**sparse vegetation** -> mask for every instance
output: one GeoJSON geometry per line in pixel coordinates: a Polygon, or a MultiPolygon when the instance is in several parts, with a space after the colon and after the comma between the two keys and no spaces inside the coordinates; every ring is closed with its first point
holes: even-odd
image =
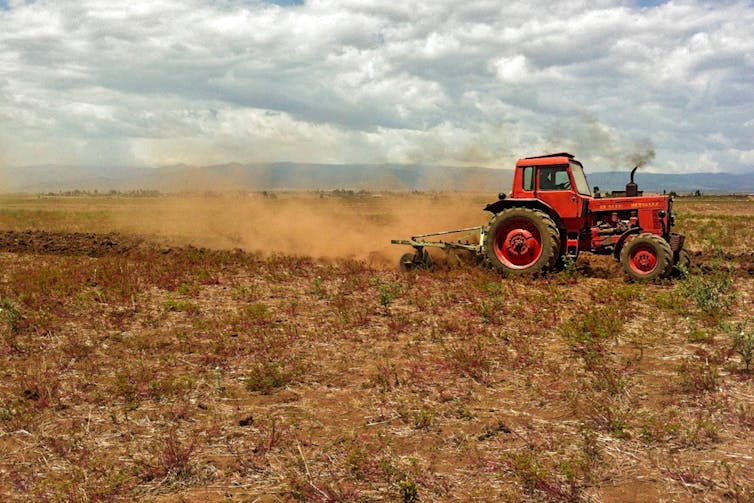
{"type": "Polygon", "coordinates": [[[699,311],[708,317],[715,319],[720,319],[726,314],[728,309],[735,300],[735,291],[733,287],[733,279],[727,267],[718,264],[713,271],[707,274],[697,274],[687,276],[680,289],[681,294],[691,300],[695,304],[699,311]]]}
{"type": "MultiPolygon", "coordinates": [[[[751,226],[754,202],[704,197],[678,199],[679,220],[695,254],[687,276],[646,285],[626,283],[609,255],[584,257],[558,274],[536,279],[512,279],[460,262],[441,263],[436,271],[397,275],[392,260],[383,262],[374,255],[318,260],[302,254],[213,250],[176,243],[111,234],[121,208],[168,204],[177,196],[113,197],[10,199],[0,212],[0,228],[18,231],[0,243],[0,429],[0,494],[4,501],[225,500],[337,501],[585,501],[676,500],[749,501],[754,493],[754,448],[748,440],[754,429],[753,343],[754,251],[736,229],[751,226]],[[33,221],[36,231],[18,230],[33,221]],[[99,234],[80,233],[89,226],[99,234]]],[[[451,197],[418,195],[376,198],[344,193],[324,196],[321,205],[343,205],[361,225],[368,220],[378,235],[404,219],[389,207],[416,197],[438,220],[451,197]]],[[[243,196],[276,208],[293,203],[291,194],[243,196]]],[[[225,229],[219,247],[226,247],[239,228],[225,229]]],[[[320,204],[316,194],[304,206],[320,204]]],[[[220,195],[205,199],[222,205],[220,195]]]]}

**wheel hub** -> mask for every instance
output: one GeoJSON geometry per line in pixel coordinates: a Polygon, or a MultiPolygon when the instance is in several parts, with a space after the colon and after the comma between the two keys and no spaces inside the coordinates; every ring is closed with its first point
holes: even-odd
{"type": "Polygon", "coordinates": [[[653,250],[643,247],[636,251],[631,258],[631,265],[636,272],[644,273],[648,273],[654,270],[657,265],[657,257],[653,250]]]}
{"type": "Polygon", "coordinates": [[[500,261],[508,267],[515,269],[524,269],[529,267],[537,261],[541,255],[542,247],[539,234],[534,226],[529,221],[521,219],[500,230],[495,241],[495,253],[500,261]]]}
{"type": "Polygon", "coordinates": [[[530,232],[526,230],[519,230],[509,234],[504,245],[507,252],[510,256],[517,256],[522,257],[527,255],[531,255],[534,251],[534,245],[536,241],[530,232]],[[530,244],[530,241],[535,242],[530,244]]]}

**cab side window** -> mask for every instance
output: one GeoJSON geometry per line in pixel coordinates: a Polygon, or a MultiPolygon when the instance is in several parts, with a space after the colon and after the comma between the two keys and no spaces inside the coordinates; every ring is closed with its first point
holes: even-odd
{"type": "Polygon", "coordinates": [[[534,191],[534,167],[524,167],[523,170],[523,184],[522,189],[525,191],[534,191]]]}
{"type": "Polygon", "coordinates": [[[571,186],[567,166],[557,166],[555,167],[540,167],[538,171],[538,178],[539,190],[547,191],[548,190],[569,190],[571,186]]]}

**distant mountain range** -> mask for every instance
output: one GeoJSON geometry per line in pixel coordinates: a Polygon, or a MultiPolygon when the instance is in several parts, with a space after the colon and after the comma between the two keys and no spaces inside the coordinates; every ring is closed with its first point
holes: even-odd
{"type": "MultiPolygon", "coordinates": [[[[264,190],[393,190],[509,192],[513,173],[512,169],[471,168],[438,166],[390,164],[370,165],[309,164],[291,163],[249,164],[228,164],[200,167],[181,165],[157,168],[38,166],[0,170],[0,192],[28,192],[33,193],[75,190],[122,191],[143,189],[165,192],[193,191],[264,190]]],[[[638,171],[635,178],[641,190],[652,192],[672,191],[683,193],[699,190],[704,193],[754,193],[754,174],[701,173],[685,174],[646,173],[638,171]]],[[[603,193],[624,188],[629,176],[627,172],[595,172],[587,175],[591,186],[599,186],[603,193]]]]}

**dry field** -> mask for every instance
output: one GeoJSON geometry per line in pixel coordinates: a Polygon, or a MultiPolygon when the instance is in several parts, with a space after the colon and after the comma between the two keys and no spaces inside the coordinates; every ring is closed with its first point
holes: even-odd
{"type": "Polygon", "coordinates": [[[404,249],[389,245],[389,239],[448,227],[477,225],[487,220],[482,208],[492,195],[253,194],[244,196],[64,197],[1,196],[0,202],[0,498],[4,501],[501,501],[754,501],[754,241],[754,201],[744,198],[677,199],[679,231],[686,233],[695,264],[687,277],[648,285],[629,284],[611,258],[582,255],[576,268],[537,279],[507,279],[453,258],[431,272],[397,273],[393,265],[404,249]]]}

